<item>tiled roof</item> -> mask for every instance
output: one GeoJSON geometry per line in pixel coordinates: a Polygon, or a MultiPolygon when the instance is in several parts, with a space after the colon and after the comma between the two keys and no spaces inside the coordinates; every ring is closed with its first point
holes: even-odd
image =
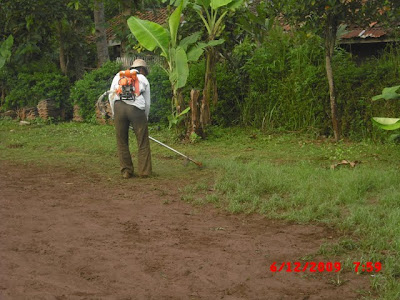
{"type": "MultiPolygon", "coordinates": [[[[163,25],[167,23],[168,17],[168,8],[158,8],[160,9],[148,10],[140,12],[139,11],[135,13],[135,16],[141,19],[151,21],[163,25]]],[[[116,27],[125,26],[126,24],[127,17],[122,14],[120,14],[107,21],[108,25],[106,30],[107,40],[112,41],[116,39],[114,31],[116,27]]],[[[94,43],[96,38],[93,36],[88,37],[88,41],[94,43]]]]}
{"type": "Polygon", "coordinates": [[[153,10],[149,10],[142,12],[138,12],[137,11],[136,16],[143,20],[146,20],[154,22],[159,24],[162,25],[166,23],[167,23],[168,15],[168,9],[166,8],[158,8],[160,9],[153,10]]]}

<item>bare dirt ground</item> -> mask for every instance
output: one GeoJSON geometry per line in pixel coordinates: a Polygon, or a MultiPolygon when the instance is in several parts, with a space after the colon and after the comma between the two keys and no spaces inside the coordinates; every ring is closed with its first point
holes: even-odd
{"type": "Polygon", "coordinates": [[[260,216],[230,215],[223,211],[208,207],[193,206],[181,201],[177,184],[162,178],[122,180],[112,184],[96,176],[54,168],[27,167],[11,162],[0,161],[0,299],[233,299],[358,299],[360,290],[369,290],[369,276],[359,276],[349,271],[340,275],[340,284],[332,284],[338,278],[336,273],[284,272],[274,273],[269,270],[270,263],[293,262],[306,255],[314,253],[332,232],[323,227],[296,225],[266,219],[260,216]]]}

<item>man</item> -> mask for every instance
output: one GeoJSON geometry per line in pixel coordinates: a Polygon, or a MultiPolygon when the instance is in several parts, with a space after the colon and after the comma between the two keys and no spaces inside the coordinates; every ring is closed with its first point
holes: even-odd
{"type": "Polygon", "coordinates": [[[150,107],[150,85],[146,77],[148,73],[147,63],[141,59],[136,59],[129,70],[136,70],[139,83],[140,94],[130,99],[122,99],[116,92],[119,86],[120,78],[119,73],[115,75],[110,90],[112,92],[109,96],[109,100],[114,119],[117,141],[118,155],[120,162],[122,176],[126,179],[133,177],[134,171],[129,146],[129,126],[132,125],[137,140],[138,150],[138,175],[141,177],[147,177],[151,175],[152,169],[150,145],[148,134],[148,118],[150,107]]]}

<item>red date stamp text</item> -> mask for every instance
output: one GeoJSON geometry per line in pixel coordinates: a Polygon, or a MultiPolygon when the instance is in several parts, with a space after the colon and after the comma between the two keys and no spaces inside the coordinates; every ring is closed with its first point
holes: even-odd
{"type": "MultiPolygon", "coordinates": [[[[342,264],[339,262],[283,262],[279,263],[274,261],[269,267],[270,272],[321,272],[334,272],[336,273],[342,271],[342,264]]],[[[380,272],[382,269],[382,264],[379,262],[367,262],[363,263],[359,262],[353,262],[354,269],[353,269],[356,273],[367,272],[380,272]]]]}

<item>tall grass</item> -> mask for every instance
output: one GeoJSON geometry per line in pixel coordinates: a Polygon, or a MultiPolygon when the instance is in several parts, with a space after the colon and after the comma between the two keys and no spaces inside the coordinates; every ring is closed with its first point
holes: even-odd
{"type": "MultiPolygon", "coordinates": [[[[266,41],[246,62],[243,71],[242,77],[248,77],[248,83],[244,100],[240,102],[242,123],[264,129],[307,130],[311,128],[317,129],[320,134],[328,135],[332,134],[330,118],[329,92],[325,69],[324,51],[319,37],[298,32],[293,35],[288,35],[277,28],[272,30],[266,41]]],[[[387,104],[382,102],[374,104],[370,101],[373,95],[379,94],[384,87],[399,84],[400,80],[399,64],[400,58],[400,52],[395,47],[387,49],[380,57],[371,57],[357,65],[355,57],[340,48],[336,49],[333,63],[337,92],[337,99],[342,132],[344,136],[361,139],[374,136],[374,132],[370,120],[377,113],[384,115],[393,114],[393,110],[399,111],[400,107],[398,103],[387,104]]]]}
{"type": "MultiPolygon", "coordinates": [[[[348,261],[381,262],[384,267],[383,271],[373,278],[372,283],[383,299],[400,299],[400,184],[399,167],[396,161],[399,155],[398,150],[392,146],[390,151],[382,146],[363,144],[314,146],[310,145],[303,147],[303,153],[299,155],[294,151],[295,147],[289,140],[288,144],[271,144],[265,147],[265,151],[280,151],[279,155],[263,156],[262,151],[252,150],[250,159],[243,161],[233,160],[229,158],[212,160],[210,164],[219,171],[214,186],[216,192],[212,199],[213,202],[222,203],[231,213],[259,213],[268,217],[293,221],[297,223],[320,223],[336,229],[343,236],[338,244],[326,245],[321,246],[320,254],[330,257],[338,255],[346,257],[348,261]],[[331,163],[345,158],[352,159],[360,159],[364,162],[354,168],[346,167],[330,168],[331,163]]],[[[352,263],[348,263],[348,268],[352,267],[352,263]]]]}
{"type": "MultiPolygon", "coordinates": [[[[12,160],[29,164],[56,166],[69,169],[79,170],[109,178],[119,178],[119,163],[117,155],[114,127],[110,125],[98,125],[86,123],[65,123],[46,125],[40,120],[34,121],[28,126],[19,126],[14,122],[0,120],[0,160],[12,160]]],[[[180,157],[173,156],[170,151],[152,142],[151,148],[154,159],[153,163],[158,175],[171,178],[179,176],[180,172],[184,172],[185,168],[180,157]]],[[[173,138],[163,134],[155,128],[150,128],[150,134],[156,138],[166,143],[173,143],[173,138]]],[[[136,140],[132,132],[130,136],[130,145],[132,157],[137,155],[136,140]]],[[[135,167],[138,161],[133,159],[135,167]]],[[[185,148],[182,145],[179,149],[185,148]]]]}

